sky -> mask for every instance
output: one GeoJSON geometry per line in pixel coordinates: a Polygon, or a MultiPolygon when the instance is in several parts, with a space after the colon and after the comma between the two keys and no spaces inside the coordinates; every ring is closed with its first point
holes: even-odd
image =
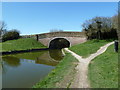
{"type": "Polygon", "coordinates": [[[93,18],[97,16],[111,17],[117,14],[118,7],[118,3],[116,2],[3,2],[2,5],[2,20],[7,24],[7,28],[8,30],[15,29],[19,30],[22,36],[23,35],[29,35],[34,34],[45,33],[50,32],[51,29],[60,29],[66,31],[81,31],[82,29],[82,25],[85,21],[93,18]]]}
{"type": "Polygon", "coordinates": [[[119,0],[0,0],[3,2],[119,2],[119,0]]]}

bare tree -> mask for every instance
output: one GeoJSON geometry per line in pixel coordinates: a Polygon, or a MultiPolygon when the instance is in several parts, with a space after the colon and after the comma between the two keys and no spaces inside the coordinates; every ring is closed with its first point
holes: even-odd
{"type": "Polygon", "coordinates": [[[6,25],[5,22],[1,21],[0,22],[0,36],[4,35],[7,31],[6,29],[6,25]]]}
{"type": "Polygon", "coordinates": [[[63,32],[63,30],[59,29],[51,29],[50,32],[63,32]]]}

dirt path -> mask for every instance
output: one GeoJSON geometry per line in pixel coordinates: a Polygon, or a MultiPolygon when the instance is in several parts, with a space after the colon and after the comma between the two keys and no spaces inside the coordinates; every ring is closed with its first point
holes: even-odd
{"type": "Polygon", "coordinates": [[[101,47],[96,53],[92,54],[88,57],[86,58],[82,58],[82,56],[80,56],[75,53],[71,51],[67,48],[65,48],[66,51],[70,53],[77,59],[78,59],[79,62],[77,67],[76,68],[77,72],[72,83],[71,82],[70,88],[90,88],[90,86],[87,76],[88,70],[88,66],[91,60],[95,58],[97,56],[105,52],[108,47],[109,46],[113,44],[115,42],[110,42],[112,43],[109,43],[101,47]]]}

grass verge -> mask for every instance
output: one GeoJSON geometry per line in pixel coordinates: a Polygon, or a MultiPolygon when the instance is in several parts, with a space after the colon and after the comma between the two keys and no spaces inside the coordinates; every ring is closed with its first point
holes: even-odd
{"type": "Polygon", "coordinates": [[[31,38],[21,38],[23,39],[11,40],[7,41],[2,43],[0,43],[0,46],[2,46],[2,49],[0,49],[0,52],[10,51],[19,50],[17,51],[22,50],[35,49],[42,48],[46,48],[46,46],[45,46],[39,42],[31,38]]]}
{"type": "Polygon", "coordinates": [[[35,85],[34,84],[33,88],[69,88],[70,84],[74,77],[75,71],[75,67],[77,66],[77,62],[78,62],[70,53],[66,53],[66,55],[56,67],[56,68],[51,71],[48,75],[49,76],[46,76],[43,80],[39,82],[35,85]]]}
{"type": "Polygon", "coordinates": [[[107,51],[99,56],[92,60],[89,66],[89,70],[88,75],[90,82],[92,88],[118,88],[118,53],[115,53],[114,50],[114,46],[112,45],[109,47],[108,47],[107,51]]]}
{"type": "Polygon", "coordinates": [[[81,44],[75,45],[69,48],[71,50],[77,54],[83,57],[83,58],[87,57],[91,54],[95,53],[100,47],[108,43],[109,42],[111,41],[101,40],[90,40],[86,42],[81,44]]]}

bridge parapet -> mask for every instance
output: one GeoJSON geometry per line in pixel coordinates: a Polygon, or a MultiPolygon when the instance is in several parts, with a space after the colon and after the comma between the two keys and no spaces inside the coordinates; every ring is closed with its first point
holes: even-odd
{"type": "Polygon", "coordinates": [[[56,37],[85,37],[85,33],[83,32],[51,32],[49,33],[38,34],[32,35],[25,35],[22,37],[27,38],[36,38],[36,35],[38,35],[39,39],[47,38],[56,37]]]}
{"type": "Polygon", "coordinates": [[[85,37],[85,33],[83,32],[53,32],[49,33],[39,34],[38,35],[40,39],[42,38],[46,38],[57,37],[85,37]]]}

